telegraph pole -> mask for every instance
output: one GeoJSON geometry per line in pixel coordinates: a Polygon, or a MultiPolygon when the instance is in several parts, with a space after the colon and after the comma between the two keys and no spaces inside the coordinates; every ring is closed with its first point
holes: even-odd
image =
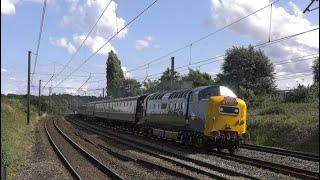
{"type": "Polygon", "coordinates": [[[105,88],[103,88],[102,96],[104,99],[104,92],[105,88]]]}
{"type": "Polygon", "coordinates": [[[31,51],[28,51],[28,80],[27,95],[27,125],[29,125],[30,121],[30,70],[31,66],[30,68],[31,60],[31,51]]]}
{"type": "Polygon", "coordinates": [[[173,86],[174,76],[174,57],[171,57],[171,90],[173,90],[173,86]]]}
{"type": "Polygon", "coordinates": [[[49,115],[51,112],[51,87],[49,87],[49,115]]]}
{"type": "Polygon", "coordinates": [[[39,80],[39,97],[38,110],[38,116],[40,116],[41,112],[41,80],[39,80]]]}

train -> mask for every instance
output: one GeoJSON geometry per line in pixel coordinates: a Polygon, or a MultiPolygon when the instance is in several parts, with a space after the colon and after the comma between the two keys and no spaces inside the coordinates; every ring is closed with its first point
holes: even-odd
{"type": "Polygon", "coordinates": [[[123,129],[144,135],[150,137],[154,137],[177,141],[186,145],[190,145],[208,149],[212,149],[216,148],[219,152],[226,148],[232,155],[241,144],[245,142],[248,137],[246,126],[246,115],[247,109],[245,101],[239,98],[228,88],[224,86],[212,85],[210,86],[201,86],[188,89],[172,91],[164,93],[155,93],[138,96],[108,100],[89,102],[79,107],[78,111],[78,115],[87,121],[93,121],[106,126],[110,126],[123,129]]]}

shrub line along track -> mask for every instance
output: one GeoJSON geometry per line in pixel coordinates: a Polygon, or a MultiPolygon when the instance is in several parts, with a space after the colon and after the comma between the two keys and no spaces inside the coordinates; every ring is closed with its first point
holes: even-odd
{"type": "MultiPolygon", "coordinates": [[[[55,117],[54,118],[48,118],[45,124],[45,129],[50,141],[50,142],[54,147],[54,148],[60,157],[62,157],[68,170],[71,172],[72,176],[76,179],[82,179],[82,178],[79,174],[79,170],[77,173],[76,166],[72,165],[72,161],[69,161],[66,155],[64,154],[55,141],[56,140],[52,138],[52,134],[51,134],[53,129],[49,129],[47,125],[48,121],[52,120],[53,119],[53,123],[54,127],[59,133],[69,144],[70,145],[80,154],[82,154],[78,156],[80,157],[81,155],[91,162],[86,164],[88,165],[92,164],[96,170],[101,172],[113,179],[122,180],[123,178],[112,170],[107,167],[104,165],[98,160],[91,155],[72,140],[64,133],[61,130],[56,124],[55,117]]],[[[63,144],[64,147],[68,144],[63,144]]]]}
{"type": "Polygon", "coordinates": [[[226,179],[226,178],[199,168],[197,168],[179,161],[160,155],[152,151],[145,149],[141,147],[145,147],[149,149],[156,150],[164,152],[169,155],[182,160],[196,164],[198,166],[204,167],[213,170],[230,176],[234,176],[243,177],[249,179],[260,179],[255,177],[224,168],[205,162],[194,159],[174,153],[169,151],[163,150],[158,149],[158,148],[147,145],[137,141],[120,136],[114,133],[108,132],[104,130],[102,130],[94,126],[94,125],[83,122],[75,121],[70,119],[70,122],[85,129],[98,134],[105,137],[113,140],[117,142],[118,143],[131,147],[135,148],[145,153],[155,157],[172,163],[177,165],[178,166],[183,167],[189,170],[194,171],[201,174],[206,175],[212,178],[217,179],[226,179]]]}
{"type": "Polygon", "coordinates": [[[240,147],[242,148],[259,151],[263,152],[267,152],[269,153],[282,155],[294,157],[306,160],[319,162],[319,155],[313,154],[305,153],[294,151],[290,151],[288,150],[275,148],[263,146],[258,145],[246,144],[242,144],[240,147]]]}
{"type": "MultiPolygon", "coordinates": [[[[270,170],[271,171],[284,174],[303,179],[319,179],[319,173],[317,172],[310,171],[296,168],[282,165],[269,162],[256,159],[254,159],[246,157],[234,155],[233,156],[229,156],[229,154],[222,153],[218,154],[219,153],[214,153],[215,156],[230,160],[235,161],[242,163],[243,163],[257,167],[270,170]]],[[[241,174],[230,170],[224,169],[205,162],[190,158],[183,156],[164,150],[160,150],[160,151],[164,151],[169,154],[177,157],[184,160],[192,162],[198,165],[206,167],[223,173],[230,175],[230,174],[238,176],[241,174]],[[225,172],[228,171],[230,172],[225,172]]],[[[89,126],[96,130],[101,131],[105,133],[111,134],[116,137],[132,141],[131,139],[127,139],[118,135],[114,133],[108,132],[98,129],[93,126],[89,126]]],[[[148,146],[148,148],[156,149],[159,150],[158,148],[152,147],[149,146],[140,142],[134,142],[142,146],[148,146]]],[[[249,176],[248,178],[254,179],[254,177],[249,176]]],[[[87,129],[88,129],[88,125],[87,127],[83,127],[87,129]]],[[[94,131],[97,133],[101,134],[101,133],[94,131]]]]}

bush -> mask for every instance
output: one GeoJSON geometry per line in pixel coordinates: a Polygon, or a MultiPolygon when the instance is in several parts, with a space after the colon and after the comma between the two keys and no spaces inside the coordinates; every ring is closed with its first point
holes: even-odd
{"type": "Polygon", "coordinates": [[[308,88],[307,99],[308,102],[318,102],[319,100],[319,83],[316,83],[312,85],[308,88]]]}
{"type": "Polygon", "coordinates": [[[263,107],[268,106],[271,104],[276,104],[281,102],[281,99],[274,95],[255,95],[252,90],[243,88],[244,87],[240,87],[240,97],[246,102],[248,109],[251,108],[263,107]]]}
{"type": "Polygon", "coordinates": [[[297,89],[294,89],[292,93],[287,97],[286,102],[295,102],[299,103],[302,102],[306,102],[307,97],[308,93],[308,88],[304,87],[306,86],[301,86],[299,85],[297,89]]]}
{"type": "Polygon", "coordinates": [[[282,106],[276,105],[274,106],[272,106],[263,110],[259,113],[257,114],[262,115],[268,115],[277,114],[275,115],[285,114],[286,111],[285,110],[282,106]]]}

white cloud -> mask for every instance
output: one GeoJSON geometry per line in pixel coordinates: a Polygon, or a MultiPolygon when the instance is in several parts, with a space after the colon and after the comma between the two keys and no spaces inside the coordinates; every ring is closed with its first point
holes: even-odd
{"type": "MultiPolygon", "coordinates": [[[[277,39],[299,33],[305,31],[317,28],[319,26],[312,23],[304,17],[297,5],[290,1],[287,5],[293,13],[291,13],[282,7],[278,7],[277,4],[273,4],[272,15],[272,19],[271,40],[277,39]]],[[[319,52],[319,30],[288,39],[279,43],[264,47],[261,47],[270,59],[274,62],[307,55],[319,52]]],[[[269,0],[262,0],[258,1],[254,0],[241,0],[237,1],[229,0],[211,0],[211,10],[210,23],[213,24],[219,28],[227,25],[257,10],[266,5],[272,2],[269,0]]],[[[229,27],[228,30],[244,37],[247,37],[256,41],[256,42],[252,44],[257,44],[268,41],[270,14],[270,7],[269,7],[229,27]]],[[[276,71],[280,71],[290,73],[310,70],[312,64],[312,60],[308,61],[302,61],[298,63],[285,64],[276,67],[276,71]]],[[[287,81],[295,81],[293,79],[287,81]]],[[[287,84],[283,83],[280,86],[287,84]]]]}
{"type": "MultiPolygon", "coordinates": [[[[1,14],[8,15],[14,15],[16,12],[16,4],[25,2],[39,3],[43,3],[43,0],[1,0],[1,14]]],[[[51,3],[53,4],[55,3],[52,3],[52,0],[47,0],[47,4],[51,3]]]]}
{"type": "Polygon", "coordinates": [[[72,43],[68,42],[69,41],[65,38],[59,38],[49,37],[49,40],[50,44],[55,45],[53,46],[61,47],[65,48],[68,52],[70,54],[72,54],[76,52],[76,49],[72,43]]]}
{"type": "MultiPolygon", "coordinates": [[[[105,8],[109,1],[99,0],[88,0],[82,3],[77,0],[68,0],[69,6],[69,14],[64,16],[61,23],[64,26],[70,26],[74,27],[76,25],[80,30],[84,32],[88,32],[95,23],[97,19],[98,19],[105,8]]],[[[117,17],[116,11],[118,4],[112,1],[102,17],[93,31],[91,36],[100,36],[105,38],[109,38],[118,32],[118,31],[125,26],[125,21],[122,17],[117,17]]],[[[128,30],[129,29],[125,28],[115,37],[120,38],[124,38],[128,34],[128,30]]]]}
{"type": "Polygon", "coordinates": [[[132,78],[133,77],[132,74],[127,72],[128,70],[127,71],[126,67],[121,67],[122,70],[124,74],[125,78],[132,78]]]}
{"type": "Polygon", "coordinates": [[[147,36],[145,39],[150,42],[154,41],[154,37],[150,36],[147,36]]]}
{"type": "Polygon", "coordinates": [[[156,39],[152,36],[146,36],[144,39],[136,40],[134,45],[136,49],[140,51],[151,46],[154,48],[159,49],[160,47],[160,45],[158,44],[153,44],[155,40],[156,39]]]}
{"type": "Polygon", "coordinates": [[[294,14],[298,17],[302,18],[303,14],[303,13],[299,8],[297,5],[290,1],[289,4],[293,9],[294,14]]]}
{"type": "Polygon", "coordinates": [[[7,73],[9,71],[3,68],[1,68],[1,75],[3,73],[7,73]]]}
{"type": "Polygon", "coordinates": [[[149,47],[149,42],[146,40],[136,40],[135,43],[135,48],[140,51],[148,47],[149,47]]]}
{"type": "MultiPolygon", "coordinates": [[[[95,52],[103,45],[107,42],[107,40],[101,36],[90,37],[90,36],[86,39],[85,46],[90,48],[93,54],[93,52],[95,52]]],[[[118,53],[117,52],[113,46],[109,43],[105,45],[97,54],[108,56],[108,52],[113,51],[116,53],[118,53]]],[[[73,38],[74,43],[78,46],[83,42],[86,36],[87,35],[75,35],[73,38]]]]}
{"type": "Polygon", "coordinates": [[[15,5],[16,4],[20,1],[16,0],[1,0],[1,14],[7,15],[11,15],[15,14],[16,10],[15,5]]]}

